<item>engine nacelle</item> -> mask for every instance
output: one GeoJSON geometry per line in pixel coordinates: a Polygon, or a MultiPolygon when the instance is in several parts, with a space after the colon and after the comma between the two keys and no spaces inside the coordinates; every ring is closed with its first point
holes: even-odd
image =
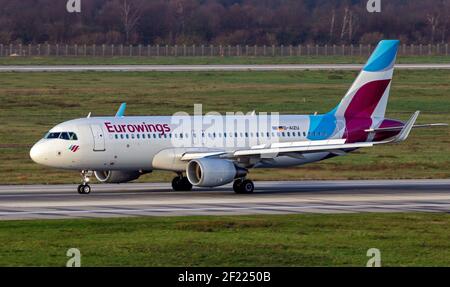
{"type": "Polygon", "coordinates": [[[136,179],[143,174],[139,171],[118,171],[115,170],[111,171],[94,171],[94,174],[97,179],[98,180],[103,183],[123,183],[131,181],[136,179]]]}
{"type": "Polygon", "coordinates": [[[186,170],[186,174],[188,179],[190,183],[196,186],[203,187],[211,187],[220,186],[232,182],[235,178],[243,176],[248,172],[246,170],[235,166],[235,165],[232,161],[221,159],[203,158],[201,159],[195,159],[190,161],[187,166],[186,170]]]}

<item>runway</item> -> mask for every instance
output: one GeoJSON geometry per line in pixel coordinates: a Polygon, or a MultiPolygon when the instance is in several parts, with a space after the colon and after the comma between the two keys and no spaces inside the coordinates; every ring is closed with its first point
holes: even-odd
{"type": "Polygon", "coordinates": [[[223,215],[254,214],[328,213],[371,212],[450,212],[450,180],[379,180],[375,181],[323,181],[255,182],[256,190],[254,194],[240,195],[234,193],[230,185],[213,189],[194,188],[191,192],[173,192],[168,183],[134,183],[117,185],[107,184],[92,185],[93,192],[88,195],[79,195],[76,191],[76,185],[0,185],[0,220],[79,218],[145,216],[223,215]]]}
{"type": "MultiPolygon", "coordinates": [[[[90,71],[103,72],[103,71],[110,72],[182,72],[205,71],[290,71],[313,70],[360,70],[363,65],[359,64],[271,64],[266,65],[20,65],[0,66],[0,72],[86,72],[90,71]]],[[[429,69],[450,69],[450,64],[397,64],[396,69],[424,70],[429,69]]]]}

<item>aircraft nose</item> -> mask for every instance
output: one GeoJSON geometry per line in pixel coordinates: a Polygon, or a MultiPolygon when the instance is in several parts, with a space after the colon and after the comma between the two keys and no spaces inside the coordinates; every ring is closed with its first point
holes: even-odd
{"type": "Polygon", "coordinates": [[[42,163],[43,155],[43,151],[40,143],[37,143],[33,145],[33,146],[30,150],[30,158],[35,162],[39,164],[42,163]]]}

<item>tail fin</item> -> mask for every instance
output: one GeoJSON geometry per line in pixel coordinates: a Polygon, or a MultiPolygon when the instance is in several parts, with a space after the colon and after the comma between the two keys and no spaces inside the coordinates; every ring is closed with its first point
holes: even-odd
{"type": "Polygon", "coordinates": [[[333,111],[337,117],[354,118],[383,118],[385,114],[394,68],[399,42],[398,40],[381,40],[362,70],[338,106],[333,111]]]}

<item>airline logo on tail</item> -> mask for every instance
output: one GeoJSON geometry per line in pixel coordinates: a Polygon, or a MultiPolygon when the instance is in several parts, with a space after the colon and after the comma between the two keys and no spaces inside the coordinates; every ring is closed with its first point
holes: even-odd
{"type": "Polygon", "coordinates": [[[344,118],[347,131],[347,142],[351,142],[366,141],[368,135],[364,130],[377,127],[381,124],[384,118],[389,95],[390,89],[399,42],[398,40],[382,40],[378,45],[349,90],[335,110],[335,116],[344,118]]]}

